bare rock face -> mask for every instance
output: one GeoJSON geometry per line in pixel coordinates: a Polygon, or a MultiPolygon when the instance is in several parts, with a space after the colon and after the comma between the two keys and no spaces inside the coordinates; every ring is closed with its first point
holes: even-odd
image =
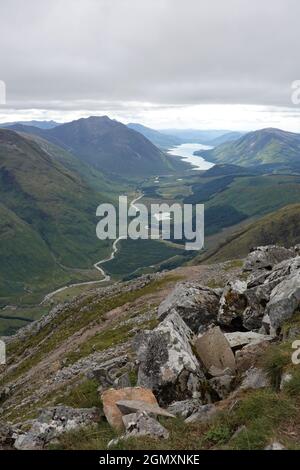
{"type": "Polygon", "coordinates": [[[139,363],[138,378],[138,385],[151,389],[154,393],[161,405],[167,405],[177,400],[177,401],[200,396],[203,389],[203,385],[206,381],[204,374],[200,368],[199,363],[192,350],[191,343],[193,336],[192,332],[177,313],[173,313],[168,315],[154,330],[141,332],[136,337],[133,346],[137,353],[137,359],[139,363]]]}
{"type": "Polygon", "coordinates": [[[89,426],[101,420],[101,415],[100,410],[96,408],[84,409],[78,409],[62,406],[58,406],[53,408],[44,409],[38,419],[34,421],[32,427],[28,432],[17,437],[14,447],[19,450],[34,450],[43,449],[52,441],[65,432],[75,430],[81,427],[89,426]]]}
{"type": "Polygon", "coordinates": [[[271,326],[275,332],[280,328],[284,321],[288,320],[300,307],[300,271],[289,275],[272,290],[269,303],[267,305],[266,311],[269,316],[271,326]]]}
{"type": "Polygon", "coordinates": [[[269,271],[277,264],[284,260],[292,258],[295,256],[294,250],[274,245],[268,245],[259,247],[253,249],[247,257],[244,264],[243,269],[245,271],[252,271],[265,270],[269,271]]]}
{"type": "Polygon", "coordinates": [[[186,282],[177,285],[173,291],[169,295],[160,305],[158,311],[158,319],[163,320],[169,313],[177,313],[195,334],[205,330],[208,326],[216,321],[220,296],[215,290],[200,285],[194,282],[186,282]]]}
{"type": "Polygon", "coordinates": [[[157,401],[154,395],[150,389],[139,387],[129,387],[121,389],[109,389],[103,392],[101,397],[103,404],[103,410],[106,418],[108,422],[111,426],[117,430],[122,430],[124,427],[122,418],[123,414],[119,407],[118,407],[117,403],[123,400],[137,400],[146,404],[152,405],[158,407],[157,401]]]}
{"type": "Polygon", "coordinates": [[[219,327],[214,327],[198,338],[195,343],[195,348],[198,356],[201,362],[208,371],[213,366],[218,369],[222,370],[229,368],[233,372],[236,368],[235,358],[229,343],[225,336],[219,327]]]}

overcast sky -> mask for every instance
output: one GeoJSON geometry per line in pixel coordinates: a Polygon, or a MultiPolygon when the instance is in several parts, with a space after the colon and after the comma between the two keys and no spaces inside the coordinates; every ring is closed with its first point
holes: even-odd
{"type": "Polygon", "coordinates": [[[0,120],[43,118],[64,121],[92,114],[107,114],[124,122],[137,121],[155,127],[227,128],[248,129],[271,126],[300,131],[300,107],[291,103],[291,83],[300,78],[299,56],[300,42],[300,0],[70,0],[2,0],[0,8],[0,79],[5,81],[7,89],[7,106],[0,105],[0,120]]]}

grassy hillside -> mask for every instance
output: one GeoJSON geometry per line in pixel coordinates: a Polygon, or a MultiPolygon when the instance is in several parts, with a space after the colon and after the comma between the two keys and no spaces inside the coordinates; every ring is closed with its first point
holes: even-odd
{"type": "MultiPolygon", "coordinates": [[[[212,253],[203,257],[210,262],[223,261],[236,258],[240,258],[246,256],[250,249],[256,246],[271,244],[278,244],[287,247],[300,243],[300,204],[294,204],[285,207],[262,218],[250,224],[227,239],[212,253]]],[[[200,256],[195,259],[196,263],[204,256],[200,256]]]]}
{"type": "Polygon", "coordinates": [[[70,279],[78,279],[78,274],[73,276],[72,269],[90,268],[91,264],[107,254],[110,243],[100,242],[95,235],[96,218],[95,214],[96,208],[103,200],[103,195],[89,187],[79,174],[63,166],[31,140],[26,139],[12,131],[0,130],[0,194],[1,198],[0,249],[0,289],[3,305],[9,298],[14,300],[30,296],[34,293],[51,290],[52,286],[59,285],[70,279]]]}
{"type": "Polygon", "coordinates": [[[200,176],[197,182],[192,185],[193,194],[186,197],[183,202],[190,203],[205,203],[205,231],[207,236],[220,232],[224,227],[229,227],[249,218],[253,217],[258,218],[283,207],[300,201],[300,176],[292,175],[276,175],[246,176],[230,175],[214,178],[209,178],[205,176],[200,176]]]}

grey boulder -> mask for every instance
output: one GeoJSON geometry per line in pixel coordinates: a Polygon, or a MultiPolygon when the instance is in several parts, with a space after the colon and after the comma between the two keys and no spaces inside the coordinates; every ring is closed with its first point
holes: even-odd
{"type": "Polygon", "coordinates": [[[295,312],[299,309],[300,305],[300,271],[298,271],[288,276],[273,289],[270,296],[270,300],[267,305],[266,312],[269,315],[271,327],[275,333],[280,328],[284,321],[285,321],[292,317],[295,312]]]}
{"type": "Polygon", "coordinates": [[[254,248],[249,254],[244,262],[243,271],[271,270],[275,265],[284,260],[295,257],[295,253],[293,249],[288,249],[280,246],[272,245],[267,245],[254,248]]]}
{"type": "Polygon", "coordinates": [[[167,405],[175,401],[196,397],[200,396],[206,379],[197,359],[194,354],[191,347],[191,343],[193,336],[192,332],[177,313],[173,313],[168,315],[153,331],[145,331],[138,333],[133,342],[133,347],[136,351],[139,365],[138,372],[138,385],[152,390],[161,405],[167,405]]]}
{"type": "Polygon", "coordinates": [[[220,296],[215,290],[200,285],[194,282],[186,282],[177,285],[174,289],[160,305],[158,311],[158,319],[163,320],[169,313],[177,313],[184,321],[194,333],[205,331],[206,327],[216,321],[220,296]]]}

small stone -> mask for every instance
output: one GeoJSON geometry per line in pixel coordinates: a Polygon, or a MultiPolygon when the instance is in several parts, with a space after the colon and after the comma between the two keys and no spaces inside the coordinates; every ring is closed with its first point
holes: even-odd
{"type": "Polygon", "coordinates": [[[239,388],[240,390],[253,389],[257,389],[264,388],[270,386],[270,382],[266,374],[262,369],[256,368],[251,368],[245,373],[244,378],[240,387],[239,388]]]}
{"type": "Polygon", "coordinates": [[[184,400],[175,402],[170,405],[169,404],[168,411],[171,413],[177,416],[179,416],[185,419],[191,415],[194,414],[200,410],[203,405],[203,403],[198,399],[191,399],[187,400],[184,400]]]}
{"type": "Polygon", "coordinates": [[[223,376],[215,377],[209,380],[209,383],[212,388],[217,394],[220,400],[222,400],[226,398],[230,393],[233,389],[233,387],[235,380],[235,376],[229,375],[221,375],[223,376]]]}
{"type": "Polygon", "coordinates": [[[215,405],[211,404],[206,404],[208,405],[203,405],[199,410],[199,411],[193,414],[186,419],[185,418],[185,423],[189,424],[197,422],[204,423],[208,422],[209,421],[214,418],[217,412],[217,409],[215,405]]]}
{"type": "Polygon", "coordinates": [[[280,443],[276,441],[274,441],[271,443],[267,446],[266,446],[264,450],[286,450],[286,448],[280,443]]]}

